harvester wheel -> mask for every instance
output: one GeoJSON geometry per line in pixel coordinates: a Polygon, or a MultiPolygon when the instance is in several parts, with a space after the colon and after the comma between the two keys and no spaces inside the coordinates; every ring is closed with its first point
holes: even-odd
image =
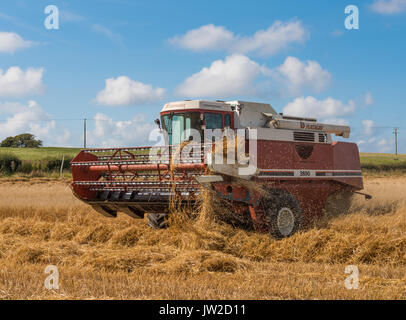
{"type": "Polygon", "coordinates": [[[150,213],[147,215],[148,221],[148,225],[153,228],[156,229],[163,229],[168,227],[168,214],[164,213],[150,213]]]}
{"type": "Polygon", "coordinates": [[[271,236],[278,239],[289,237],[295,233],[301,226],[303,221],[302,212],[298,202],[294,196],[286,192],[279,192],[274,194],[264,203],[268,221],[269,223],[269,228],[271,236]]]}

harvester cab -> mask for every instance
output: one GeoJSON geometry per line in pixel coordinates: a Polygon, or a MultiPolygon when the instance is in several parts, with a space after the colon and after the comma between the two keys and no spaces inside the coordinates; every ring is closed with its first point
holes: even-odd
{"type": "Polygon", "coordinates": [[[227,128],[233,129],[234,125],[234,113],[230,106],[222,102],[194,101],[185,101],[181,102],[166,103],[161,112],[161,121],[165,136],[165,141],[167,145],[178,145],[185,141],[194,141],[199,142],[204,141],[206,130],[221,130],[227,128]]]}
{"type": "Polygon", "coordinates": [[[116,217],[119,211],[136,218],[143,218],[147,213],[149,225],[158,228],[167,227],[169,200],[175,197],[178,203],[192,204],[198,200],[205,186],[232,206],[235,216],[250,220],[254,228],[278,238],[292,235],[307,221],[321,215],[332,198],[339,198],[340,203],[347,204],[352,194],[363,188],[358,148],[356,144],[332,140],[332,135],[348,138],[350,134],[350,127],[320,123],[314,118],[285,116],[277,113],[269,104],[240,101],[219,101],[187,100],[165,104],[156,123],[161,127],[165,140],[165,146],[100,149],[83,149],[71,162],[73,180],[72,188],[75,195],[92,206],[98,212],[108,217],[116,217]],[[193,146],[189,151],[183,152],[188,146],[193,146]]]}

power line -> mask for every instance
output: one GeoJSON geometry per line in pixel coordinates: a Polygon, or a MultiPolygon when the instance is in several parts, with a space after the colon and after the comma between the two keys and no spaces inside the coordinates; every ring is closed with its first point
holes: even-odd
{"type": "MultiPolygon", "coordinates": [[[[82,121],[85,119],[83,118],[55,118],[53,119],[27,119],[23,120],[9,119],[0,119],[0,122],[40,122],[61,121],[82,121]]],[[[91,121],[95,122],[97,121],[118,122],[130,121],[133,119],[124,119],[120,120],[108,119],[102,119],[86,118],[86,121],[91,121]]],[[[395,127],[393,126],[383,126],[375,125],[371,127],[377,129],[392,129],[395,127]]],[[[364,128],[360,126],[355,126],[351,125],[350,127],[355,129],[356,128],[364,128]]],[[[401,129],[399,128],[406,129],[406,127],[398,126],[396,126],[396,128],[401,129]]]]}
{"type": "Polygon", "coordinates": [[[8,119],[0,119],[0,122],[42,122],[59,121],[79,121],[83,120],[79,118],[77,119],[75,119],[69,118],[71,119],[31,119],[33,120],[28,119],[24,120],[8,119]]]}
{"type": "MultiPolygon", "coordinates": [[[[43,120],[37,119],[28,119],[24,120],[6,119],[0,119],[0,122],[24,122],[22,123],[31,122],[42,122],[61,121],[83,121],[83,118],[79,118],[75,119],[41,119],[43,120]]],[[[114,122],[118,122],[131,121],[131,119],[120,120],[106,119],[92,119],[86,118],[88,122],[89,121],[101,121],[114,122]]]]}

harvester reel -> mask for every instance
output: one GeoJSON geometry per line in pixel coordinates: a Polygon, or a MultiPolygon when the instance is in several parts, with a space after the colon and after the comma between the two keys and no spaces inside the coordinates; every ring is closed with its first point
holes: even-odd
{"type": "Polygon", "coordinates": [[[269,225],[269,231],[272,236],[278,239],[289,237],[299,230],[302,225],[303,218],[301,209],[298,202],[294,196],[289,193],[282,191],[274,194],[264,201],[264,207],[269,225]]]}

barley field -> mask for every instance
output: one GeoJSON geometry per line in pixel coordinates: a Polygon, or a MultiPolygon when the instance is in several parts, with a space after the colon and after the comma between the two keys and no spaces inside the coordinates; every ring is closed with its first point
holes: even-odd
{"type": "Polygon", "coordinates": [[[207,217],[191,221],[179,219],[167,230],[152,230],[147,225],[146,220],[135,220],[122,214],[116,219],[105,218],[73,197],[66,182],[41,179],[21,180],[15,179],[2,179],[0,183],[0,299],[406,299],[406,176],[366,177],[366,191],[375,197],[367,202],[361,195],[355,197],[349,214],[327,218],[287,239],[277,241],[263,235],[218,223],[207,217]],[[59,289],[49,290],[44,287],[45,267],[53,264],[59,269],[59,289]],[[359,269],[359,289],[345,289],[344,280],[349,276],[345,272],[346,265],[356,265],[359,269]]]}

